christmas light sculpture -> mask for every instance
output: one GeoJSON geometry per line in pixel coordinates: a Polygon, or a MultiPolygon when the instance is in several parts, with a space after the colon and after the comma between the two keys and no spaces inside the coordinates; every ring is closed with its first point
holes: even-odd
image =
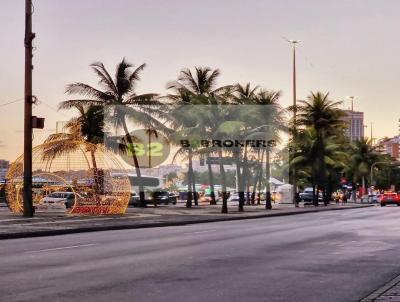
{"type": "MultiPolygon", "coordinates": [[[[41,211],[63,210],[71,214],[99,215],[112,214],[125,214],[131,195],[131,185],[127,174],[118,159],[112,152],[105,150],[103,146],[77,143],[78,147],[71,152],[64,152],[56,156],[46,156],[46,144],[38,146],[33,149],[33,197],[35,209],[41,211]]],[[[6,190],[8,208],[15,213],[23,213],[23,154],[11,165],[6,177],[7,181],[6,190]]]]}

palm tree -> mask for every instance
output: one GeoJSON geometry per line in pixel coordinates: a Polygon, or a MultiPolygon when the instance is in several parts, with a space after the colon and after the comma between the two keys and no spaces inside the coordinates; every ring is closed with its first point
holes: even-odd
{"type": "Polygon", "coordinates": [[[104,136],[104,112],[102,106],[92,106],[94,105],[85,106],[81,104],[76,104],[72,107],[79,111],[80,115],[68,121],[65,127],[69,132],[67,133],[58,133],[50,135],[45,141],[43,145],[43,160],[48,161],[50,165],[53,159],[64,154],[72,153],[83,147],[86,151],[90,152],[95,184],[95,191],[98,192],[101,190],[95,153],[99,145],[102,145],[104,136]]]}
{"type": "MultiPolygon", "coordinates": [[[[306,101],[300,101],[297,107],[298,112],[297,121],[297,128],[300,132],[304,131],[304,142],[296,142],[296,146],[301,148],[294,154],[307,152],[301,156],[308,156],[307,160],[302,161],[311,163],[311,176],[313,184],[313,188],[317,186],[325,190],[327,173],[326,172],[327,165],[326,160],[326,156],[328,141],[335,137],[340,137],[343,133],[345,125],[342,119],[343,111],[337,107],[342,103],[329,100],[329,94],[324,94],[320,92],[314,93],[312,92],[306,101]]],[[[318,200],[314,195],[314,204],[318,206],[318,200]]],[[[292,165],[299,161],[295,159],[298,154],[293,159],[292,165]]]]}
{"type": "Polygon", "coordinates": [[[302,127],[311,127],[315,129],[318,134],[334,135],[343,130],[345,126],[342,118],[345,113],[337,107],[343,103],[329,100],[329,93],[324,94],[320,92],[315,93],[311,92],[306,101],[299,101],[299,105],[297,107],[298,112],[297,119],[297,126],[302,127]]]}
{"type": "MultiPolygon", "coordinates": [[[[134,140],[131,136],[128,128],[127,121],[132,120],[137,124],[144,126],[149,129],[165,129],[164,125],[157,119],[159,112],[157,108],[160,104],[156,98],[157,94],[152,93],[144,94],[137,94],[135,91],[136,85],[140,78],[140,74],[147,65],[143,64],[132,70],[133,66],[124,59],[116,67],[115,78],[112,77],[101,62],[97,62],[90,65],[92,69],[99,78],[99,89],[84,83],[74,83],[67,86],[66,91],[67,95],[79,95],[83,98],[72,99],[65,101],[60,104],[59,108],[64,109],[68,109],[80,104],[81,105],[111,106],[111,115],[113,119],[113,124],[118,128],[122,128],[125,134],[125,139],[129,146],[134,146],[134,140]]],[[[140,206],[146,206],[144,190],[139,163],[135,148],[128,148],[131,152],[138,182],[140,202],[140,206]]]]}
{"type": "Polygon", "coordinates": [[[293,162],[299,169],[300,174],[307,178],[311,182],[313,189],[313,200],[315,205],[318,206],[318,195],[315,193],[319,190],[323,190],[324,194],[324,202],[327,203],[326,189],[329,188],[328,179],[330,176],[338,170],[342,171],[345,165],[344,163],[347,159],[347,154],[342,145],[338,140],[336,136],[326,136],[322,137],[318,135],[315,129],[310,127],[302,130],[298,133],[298,141],[295,155],[293,162]]]}
{"type": "Polygon", "coordinates": [[[376,162],[387,161],[387,158],[381,155],[378,151],[378,146],[372,146],[370,141],[367,139],[363,139],[358,141],[354,141],[351,147],[352,153],[350,157],[348,169],[347,170],[348,174],[352,176],[353,183],[356,183],[361,180],[363,191],[366,187],[366,181],[370,171],[372,165],[376,162]]]}
{"type": "MultiPolygon", "coordinates": [[[[167,95],[169,99],[179,106],[186,105],[216,105],[218,102],[218,98],[222,96],[231,87],[229,86],[217,87],[217,80],[220,74],[218,69],[213,70],[208,67],[195,67],[194,72],[187,68],[181,71],[177,81],[173,81],[167,85],[167,89],[172,90],[172,94],[167,95]]],[[[216,204],[214,185],[214,179],[211,164],[208,164],[209,181],[212,201],[213,204],[216,204]]],[[[206,150],[194,150],[190,147],[187,151],[191,153],[190,159],[193,155],[193,151],[196,154],[205,154],[207,162],[210,163],[209,157],[210,159],[211,152],[203,152],[206,150]]],[[[193,190],[195,201],[197,201],[197,194],[195,189],[195,185],[193,182],[193,190]]],[[[193,171],[190,160],[189,162],[188,171],[193,171]]],[[[198,115],[196,119],[199,123],[205,123],[198,120],[201,115],[198,115]]],[[[197,132],[203,128],[197,127],[197,132]]],[[[194,177],[189,177],[193,181],[194,183],[194,177]]],[[[207,135],[203,132],[204,137],[207,135]]]]}
{"type": "MultiPolygon", "coordinates": [[[[248,154],[248,146],[245,146],[243,151],[241,147],[238,147],[235,153],[236,163],[238,191],[239,201],[239,211],[244,211],[242,210],[246,199],[249,204],[249,183],[248,154]],[[245,198],[245,187],[247,187],[247,195],[245,198]],[[243,162],[241,158],[243,152],[243,162]]],[[[238,84],[235,85],[235,92],[233,96],[233,103],[239,105],[251,105],[255,103],[255,101],[259,87],[258,86],[252,87],[250,82],[244,85],[238,84]]]]}

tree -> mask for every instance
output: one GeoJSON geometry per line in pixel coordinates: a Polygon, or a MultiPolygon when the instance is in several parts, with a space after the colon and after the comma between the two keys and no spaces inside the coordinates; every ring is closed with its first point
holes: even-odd
{"type": "Polygon", "coordinates": [[[103,107],[91,105],[83,105],[78,103],[72,106],[79,112],[79,116],[71,119],[64,127],[69,131],[66,133],[58,133],[50,135],[45,141],[43,145],[43,160],[50,162],[55,158],[59,156],[77,151],[83,147],[86,151],[90,152],[94,177],[95,187],[95,191],[99,193],[100,187],[100,183],[95,153],[99,145],[103,144],[104,132],[104,114],[103,107]]]}
{"type": "Polygon", "coordinates": [[[67,86],[66,91],[67,95],[79,95],[83,98],[72,99],[65,101],[60,104],[59,108],[64,109],[68,109],[78,105],[111,106],[107,109],[111,110],[112,122],[118,128],[122,128],[125,134],[125,139],[130,151],[136,172],[138,182],[140,202],[140,206],[145,207],[145,196],[139,163],[134,145],[134,140],[131,136],[128,128],[127,121],[132,119],[135,123],[150,129],[165,129],[164,125],[159,122],[157,108],[160,104],[156,98],[157,94],[152,93],[144,94],[137,94],[135,91],[136,85],[140,78],[140,74],[147,65],[143,64],[132,70],[133,66],[124,59],[117,65],[114,79],[112,77],[101,62],[97,62],[90,65],[92,69],[99,78],[99,89],[84,83],[74,83],[67,86]]]}
{"type": "Polygon", "coordinates": [[[383,162],[387,161],[390,165],[390,160],[388,161],[388,158],[378,153],[378,146],[372,146],[368,139],[363,139],[358,141],[354,141],[351,147],[352,153],[350,157],[349,164],[347,171],[352,178],[354,184],[361,180],[363,191],[365,192],[366,184],[370,171],[372,165],[376,162],[383,162]]]}
{"type": "MultiPolygon", "coordinates": [[[[294,157],[291,164],[302,164],[303,170],[299,172],[308,177],[313,186],[314,205],[318,206],[318,194],[315,194],[318,189],[322,189],[325,193],[327,186],[327,179],[330,174],[327,171],[334,168],[334,157],[335,153],[339,154],[341,151],[337,142],[342,138],[345,125],[342,119],[344,112],[337,107],[342,103],[329,100],[329,94],[324,94],[320,92],[314,93],[312,92],[306,101],[299,101],[297,108],[298,112],[296,129],[298,129],[297,139],[294,143],[295,148],[294,157]]],[[[327,199],[324,193],[325,201],[327,199]]]]}
{"type": "MultiPolygon", "coordinates": [[[[218,78],[221,72],[217,69],[213,70],[208,67],[195,67],[193,73],[190,69],[186,68],[181,71],[177,80],[168,84],[167,88],[173,92],[167,97],[179,106],[192,105],[215,105],[219,103],[219,98],[223,96],[230,87],[231,86],[216,87],[218,78]]],[[[187,109],[185,115],[191,115],[191,120],[189,123],[196,121],[197,123],[193,130],[204,139],[209,134],[205,129],[200,126],[207,124],[208,128],[213,128],[204,120],[199,119],[205,115],[197,114],[193,116],[187,109]]],[[[205,154],[208,163],[212,150],[206,149],[201,150],[197,147],[195,151],[192,146],[187,148],[189,163],[188,167],[189,171],[193,171],[191,164],[191,160],[193,155],[205,154]]],[[[208,168],[210,187],[212,202],[214,204],[216,203],[213,174],[211,167],[211,164],[208,164],[208,168]]],[[[194,174],[191,178],[193,181],[193,187],[195,202],[197,201],[197,196],[194,183],[194,174]]]]}

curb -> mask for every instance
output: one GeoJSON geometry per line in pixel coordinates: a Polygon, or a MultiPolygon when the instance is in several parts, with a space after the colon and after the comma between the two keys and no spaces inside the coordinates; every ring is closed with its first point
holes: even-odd
{"type": "Polygon", "coordinates": [[[136,229],[153,228],[175,226],[180,226],[216,222],[256,219],[263,218],[285,216],[290,216],[304,214],[332,211],[355,209],[358,209],[375,206],[371,204],[372,205],[354,206],[350,206],[346,207],[325,209],[326,208],[297,212],[286,212],[280,213],[262,214],[250,216],[238,217],[222,217],[210,218],[195,220],[170,221],[166,222],[156,222],[133,224],[120,225],[98,226],[79,227],[72,229],[46,230],[41,230],[29,232],[10,233],[6,234],[0,234],[0,240],[15,239],[36,237],[51,236],[79,233],[119,230],[136,229]]]}
{"type": "Polygon", "coordinates": [[[400,276],[397,276],[397,277],[388,282],[381,287],[376,290],[366,297],[359,301],[362,302],[373,302],[383,294],[400,282],[400,276]]]}

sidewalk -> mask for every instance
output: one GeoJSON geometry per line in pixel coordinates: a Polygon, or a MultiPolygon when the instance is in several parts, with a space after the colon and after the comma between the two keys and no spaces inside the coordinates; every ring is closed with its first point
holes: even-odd
{"type": "Polygon", "coordinates": [[[400,276],[398,276],[371,294],[367,297],[361,300],[361,302],[394,302],[399,302],[400,300],[400,276]]]}
{"type": "Polygon", "coordinates": [[[368,207],[373,205],[350,204],[344,205],[340,205],[332,204],[327,206],[311,207],[302,207],[296,208],[292,205],[273,205],[273,209],[268,211],[264,209],[264,205],[256,206],[245,206],[245,212],[238,212],[237,206],[229,206],[229,214],[220,214],[221,205],[209,206],[211,205],[202,205],[188,209],[184,207],[184,204],[179,204],[175,206],[165,206],[142,208],[128,208],[126,215],[110,216],[82,216],[70,215],[63,213],[37,213],[34,218],[24,218],[20,215],[11,214],[6,206],[0,204],[0,239],[5,239],[56,235],[72,233],[127,229],[173,226],[220,221],[261,218],[310,213],[325,211],[350,209],[368,207]]]}

